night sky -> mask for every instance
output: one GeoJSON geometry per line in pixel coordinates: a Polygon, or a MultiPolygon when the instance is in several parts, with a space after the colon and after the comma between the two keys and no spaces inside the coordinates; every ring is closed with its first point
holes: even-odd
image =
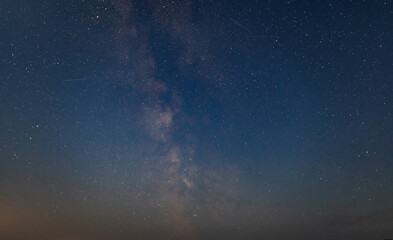
{"type": "Polygon", "coordinates": [[[161,239],[184,240],[234,239],[393,239],[393,1],[285,1],[129,0],[0,0],[0,240],[148,240],[161,239]]]}

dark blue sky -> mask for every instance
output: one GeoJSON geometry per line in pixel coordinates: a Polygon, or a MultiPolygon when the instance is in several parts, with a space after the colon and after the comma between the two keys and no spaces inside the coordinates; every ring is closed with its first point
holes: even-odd
{"type": "Polygon", "coordinates": [[[393,115],[393,7],[391,1],[133,1],[126,0],[17,1],[3,0],[0,8],[0,238],[11,239],[257,239],[312,239],[377,239],[392,238],[393,210],[393,115]]]}

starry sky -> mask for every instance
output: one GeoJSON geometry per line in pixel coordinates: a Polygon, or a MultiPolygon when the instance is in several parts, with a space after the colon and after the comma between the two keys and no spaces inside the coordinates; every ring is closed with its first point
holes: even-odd
{"type": "Polygon", "coordinates": [[[0,7],[0,239],[19,240],[85,240],[174,239],[191,240],[224,239],[393,239],[393,1],[289,1],[125,0],[1,0],[0,7]]]}

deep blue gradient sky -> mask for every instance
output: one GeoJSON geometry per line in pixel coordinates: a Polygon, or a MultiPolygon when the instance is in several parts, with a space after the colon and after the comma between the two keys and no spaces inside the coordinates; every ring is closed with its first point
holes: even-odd
{"type": "Polygon", "coordinates": [[[53,239],[57,240],[100,239],[316,239],[381,239],[393,237],[393,43],[393,3],[389,1],[141,1],[120,0],[16,1],[2,0],[0,7],[0,239],[53,239]]]}

